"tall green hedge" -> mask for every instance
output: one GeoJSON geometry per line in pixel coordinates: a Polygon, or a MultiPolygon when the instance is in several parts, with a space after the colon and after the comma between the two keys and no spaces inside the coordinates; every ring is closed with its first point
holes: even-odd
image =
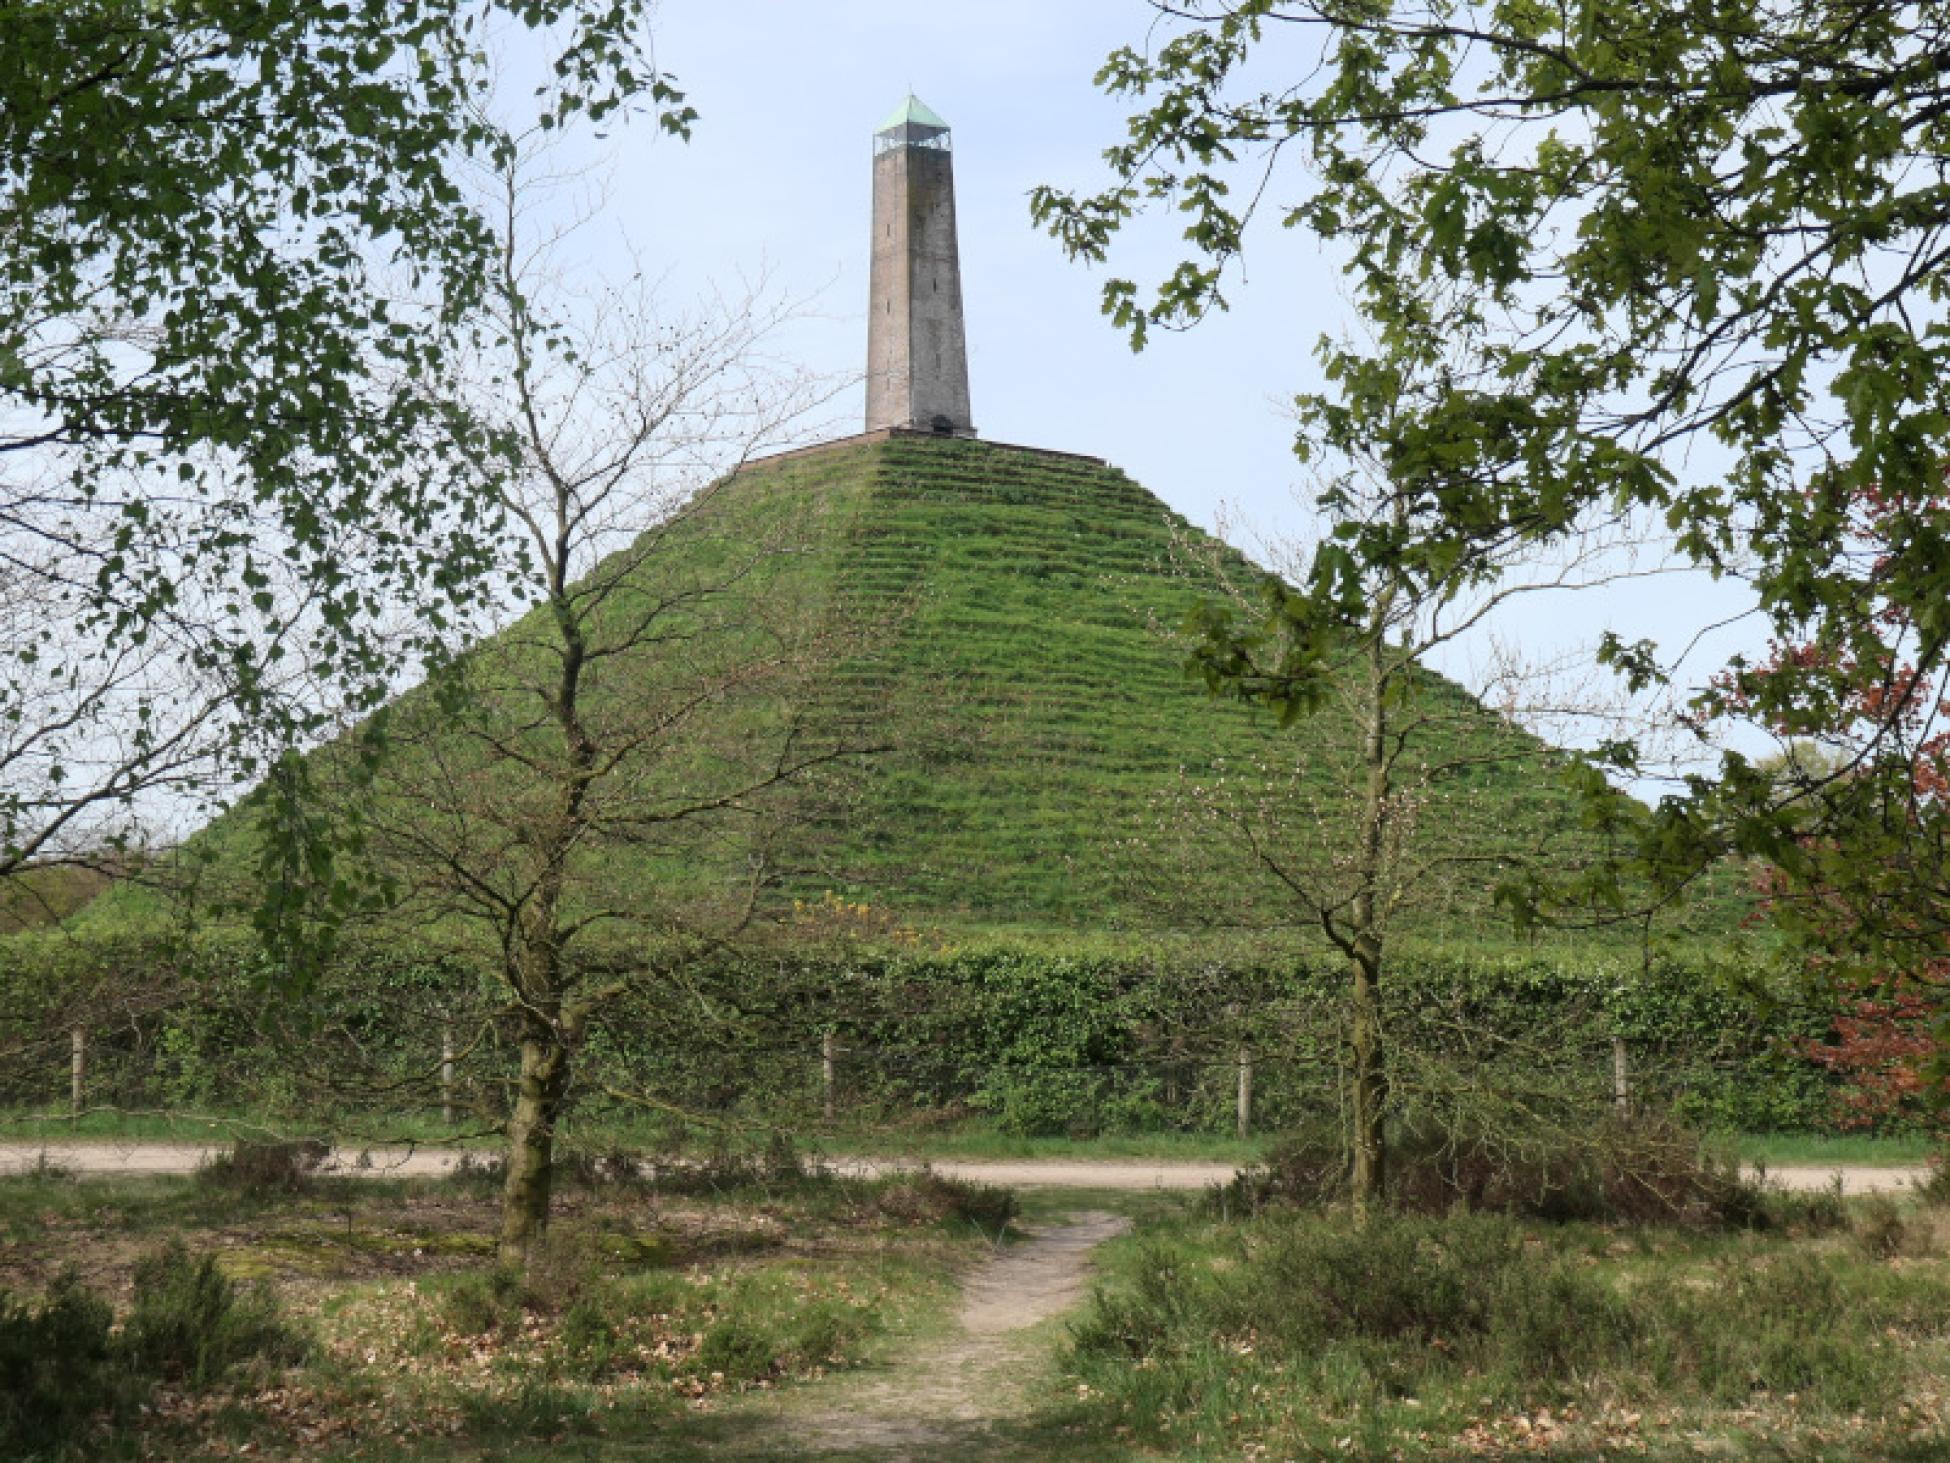
{"type": "MultiPolygon", "coordinates": [[[[1240,1051],[1252,1054],[1257,1124],[1273,1128],[1337,1106],[1346,982],[1341,963],[1316,951],[1023,940],[936,949],[915,947],[656,962],[599,1019],[578,1064],[582,1097],[634,1092],[698,1115],[807,1120],[821,1109],[821,1041],[834,1041],[840,1104],[863,1120],[910,1124],[975,1113],[1022,1134],[1224,1129],[1231,1124],[1240,1051]]],[[[277,993],[245,936],[217,931],[192,938],[17,936],[0,943],[0,1101],[18,1107],[65,1098],[69,1029],[89,1031],[91,1102],[127,1107],[265,1111],[313,1120],[340,1113],[424,1111],[434,1105],[442,1024],[455,1040],[463,1092],[480,1120],[492,1122],[510,1066],[508,1022],[492,978],[449,951],[354,942],[323,981],[295,1002],[277,993]]],[[[1611,1096],[1613,1038],[1625,1040],[1634,1099],[1715,1128],[1816,1131],[1830,1120],[1833,1078],[1798,1055],[1797,1043],[1827,1030],[1823,1011],[1785,999],[1753,956],[1694,950],[1645,959],[1624,951],[1403,947],[1386,990],[1397,1096],[1404,1105],[1437,1108],[1487,1094],[1598,1105],[1611,1096]]]]}

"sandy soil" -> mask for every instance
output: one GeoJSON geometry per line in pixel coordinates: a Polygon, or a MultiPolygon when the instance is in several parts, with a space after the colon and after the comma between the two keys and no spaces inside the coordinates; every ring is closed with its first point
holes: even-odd
{"type": "MultiPolygon", "coordinates": [[[[224,1151],[228,1145],[98,1140],[38,1143],[0,1142],[0,1174],[17,1173],[45,1164],[77,1174],[102,1175],[162,1175],[191,1173],[206,1160],[224,1151]]],[[[376,1177],[437,1177],[451,1170],[460,1156],[450,1150],[391,1148],[361,1151],[335,1150],[325,1171],[361,1173],[376,1177]]]]}
{"type": "MultiPolygon", "coordinates": [[[[1121,1159],[1055,1160],[941,1160],[931,1166],[941,1175],[1008,1187],[1090,1189],[1128,1191],[1195,1191],[1231,1179],[1237,1167],[1230,1163],[1121,1159]]],[[[178,1174],[191,1172],[221,1146],[104,1140],[38,1143],[0,1142],[0,1175],[30,1169],[43,1161],[78,1174],[178,1174]]],[[[1927,1175],[1921,1166],[1886,1167],[1770,1166],[1766,1181],[1788,1190],[1825,1190],[1839,1173],[1845,1195],[1901,1191],[1927,1175]]],[[[456,1164],[457,1153],[428,1147],[335,1151],[331,1162],[338,1171],[382,1177],[428,1177],[443,1174],[456,1164]]],[[[903,1160],[847,1159],[833,1165],[839,1172],[871,1176],[916,1166],[903,1160]]]]}

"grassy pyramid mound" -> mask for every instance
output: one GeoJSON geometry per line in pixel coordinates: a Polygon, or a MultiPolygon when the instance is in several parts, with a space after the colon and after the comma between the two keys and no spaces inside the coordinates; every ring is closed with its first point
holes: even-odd
{"type": "MultiPolygon", "coordinates": [[[[1186,677],[1176,632],[1193,606],[1218,592],[1217,575],[1246,567],[1117,469],[1086,459],[970,441],[902,437],[830,448],[749,469],[737,490],[814,500],[831,507],[819,558],[831,585],[825,613],[881,629],[821,687],[833,714],[875,721],[893,750],[868,762],[843,812],[822,830],[821,869],[846,894],[972,924],[1112,928],[1177,922],[1168,906],[1195,881],[1192,868],[1174,869],[1185,789],[1217,777],[1264,776],[1319,809],[1354,778],[1355,728],[1333,709],[1297,728],[1279,729],[1263,714],[1212,699],[1186,677]]],[[[1567,821],[1563,796],[1537,774],[1547,750],[1433,676],[1424,697],[1438,707],[1437,751],[1474,751],[1480,767],[1466,794],[1519,844],[1567,821]]],[[[1259,876],[1224,846],[1204,849],[1197,876],[1237,884],[1259,876]]]]}

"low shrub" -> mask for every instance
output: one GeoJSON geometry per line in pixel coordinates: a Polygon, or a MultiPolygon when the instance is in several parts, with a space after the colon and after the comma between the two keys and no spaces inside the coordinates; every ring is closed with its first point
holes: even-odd
{"type": "Polygon", "coordinates": [[[431,1279],[426,1285],[435,1314],[449,1331],[474,1337],[518,1328],[526,1316],[560,1317],[563,1329],[579,1336],[575,1350],[599,1339],[596,1321],[612,1307],[631,1276],[659,1266],[668,1258],[668,1251],[659,1241],[575,1229],[555,1229],[531,1249],[525,1270],[519,1272],[496,1266],[431,1279]]]}
{"type": "Polygon", "coordinates": [[[1749,1224],[1762,1217],[1760,1193],[1741,1179],[1736,1160],[1715,1157],[1696,1134],[1662,1120],[1607,1120],[1582,1130],[1570,1125],[1511,1135],[1420,1127],[1405,1134],[1394,1184],[1396,1203],[1411,1213],[1440,1213],[1454,1206],[1552,1220],[1598,1220],[1633,1223],[1749,1224]]]}
{"type": "Polygon", "coordinates": [[[1865,1255],[1871,1259],[1886,1260],[1902,1254],[1908,1242],[1909,1227],[1904,1216],[1893,1203],[1878,1195],[1865,1201],[1853,1217],[1851,1228],[1853,1237],[1865,1255]]]}
{"type": "Polygon", "coordinates": [[[551,1449],[570,1437],[593,1436],[601,1432],[605,1414],[614,1419],[601,1395],[586,1387],[565,1383],[545,1374],[532,1372],[519,1375],[509,1387],[461,1389],[454,1399],[465,1430],[493,1437],[508,1436],[547,1441],[551,1449]]]}
{"type": "Polygon", "coordinates": [[[54,1452],[77,1436],[92,1417],[117,1401],[120,1379],[111,1362],[111,1307],[84,1287],[73,1270],[62,1272],[38,1304],[23,1303],[0,1291],[0,1457],[23,1458],[54,1452]]]}
{"type": "MultiPolygon", "coordinates": [[[[607,1189],[634,1188],[646,1185],[651,1166],[645,1156],[623,1148],[590,1149],[563,1146],[553,1156],[552,1183],[557,1190],[597,1191],[607,1189]]],[[[463,1151],[441,1179],[442,1185],[474,1197],[491,1197],[499,1194],[506,1184],[507,1162],[505,1153],[463,1151]]]]}
{"type": "Polygon", "coordinates": [[[285,1364],[298,1360],[306,1350],[301,1337],[282,1319],[275,1298],[263,1287],[236,1285],[217,1268],[214,1255],[192,1256],[179,1240],[140,1259],[135,1266],[133,1304],[122,1333],[121,1348],[131,1368],[140,1374],[193,1387],[209,1386],[237,1367],[252,1362],[285,1364]]]}
{"type": "Polygon", "coordinates": [[[844,1364],[848,1359],[845,1352],[877,1328],[877,1316],[827,1297],[795,1309],[787,1329],[786,1342],[780,1361],[782,1370],[795,1368],[809,1371],[828,1365],[844,1364]]]}
{"type": "Polygon", "coordinates": [[[195,1177],[200,1186],[249,1197],[274,1197],[304,1192],[330,1153],[330,1146],[319,1139],[309,1139],[266,1141],[238,1140],[228,1152],[214,1155],[198,1167],[195,1177]]]}
{"type": "Polygon", "coordinates": [[[805,1272],[767,1268],[706,1275],[651,1269],[594,1266],[575,1270],[574,1284],[551,1295],[538,1293],[534,1270],[525,1279],[489,1269],[425,1281],[428,1327],[415,1346],[420,1355],[451,1354],[451,1337],[496,1335],[500,1351],[523,1376],[597,1382],[621,1372],[706,1381],[714,1373],[733,1386],[814,1372],[851,1361],[859,1344],[884,1324],[879,1298],[830,1284],[810,1283],[805,1272]]]}
{"type": "Polygon", "coordinates": [[[462,1272],[429,1285],[438,1315],[449,1331],[466,1336],[485,1336],[520,1322],[525,1298],[522,1278],[510,1271],[496,1267],[462,1272]]]}
{"type": "Polygon", "coordinates": [[[1566,1256],[1530,1254],[1522,1229],[1500,1216],[1455,1216],[1440,1222],[1411,1217],[1378,1219],[1362,1227],[1333,1218],[1307,1216],[1255,1228],[1251,1246],[1190,1274],[1170,1241],[1157,1245],[1131,1267],[1137,1284],[1120,1295],[1102,1295],[1078,1332],[1078,1348],[1145,1356],[1168,1338],[1200,1331],[1212,1336],[1250,1336],[1283,1356],[1312,1357],[1341,1344],[1393,1347],[1450,1356],[1489,1337],[1518,1342],[1508,1350],[1519,1378],[1551,1379],[1616,1330],[1617,1302],[1566,1256]]]}
{"type": "Polygon", "coordinates": [[[21,1171],[21,1177],[32,1181],[50,1183],[66,1181],[76,1177],[73,1168],[52,1159],[44,1147],[36,1156],[33,1164],[21,1171]]]}
{"type": "Polygon", "coordinates": [[[1213,1441],[1247,1428],[1401,1407],[1412,1428],[1493,1409],[1650,1404],[1748,1408],[1772,1401],[1829,1416],[1892,1408],[1929,1354],[1915,1351],[1917,1339],[1939,1334],[1950,1285],[1942,1275],[1866,1266],[1845,1248],[1807,1248],[1805,1241],[1684,1239],[1616,1258],[1617,1232],[1574,1227],[1541,1231],[1504,1215],[1378,1216],[1361,1226],[1345,1215],[1284,1211],[1243,1224],[1169,1224],[1120,1253],[1073,1333],[1071,1364],[1088,1389],[1111,1399],[1141,1432],[1174,1418],[1213,1441]]]}
{"type": "Polygon", "coordinates": [[[833,1176],[824,1165],[803,1155],[788,1134],[775,1130],[760,1147],[738,1146],[722,1141],[697,1157],[668,1154],[656,1160],[651,1181],[658,1191],[675,1196],[712,1196],[754,1191],[772,1191],[784,1186],[829,1182],[833,1176]]]}
{"type": "Polygon", "coordinates": [[[1873,1260],[1934,1258],[1939,1252],[1937,1216],[1930,1208],[1911,1209],[1888,1197],[1877,1195],[1858,1201],[1849,1215],[1849,1229],[1857,1245],[1866,1257],[1873,1260]]]}
{"type": "Polygon", "coordinates": [[[1919,1197],[1928,1205],[1935,1208],[1950,1208],[1950,1159],[1940,1156],[1932,1160],[1927,1177],[1916,1186],[1919,1197]]]}
{"type": "Polygon", "coordinates": [[[999,1238],[1020,1211],[1018,1196],[1010,1189],[941,1176],[930,1169],[889,1181],[874,1197],[873,1210],[878,1217],[905,1224],[965,1223],[992,1238],[999,1238]]]}
{"type": "Polygon", "coordinates": [[[1723,1257],[1687,1284],[1672,1276],[1634,1299],[1639,1322],[1636,1355],[1643,1367],[1643,1394],[1691,1395],[1725,1407],[1751,1406],[1758,1400],[1791,1398],[1814,1409],[1841,1414],[1873,1411],[1897,1401],[1906,1388],[1905,1361],[1917,1334],[1940,1331],[1943,1308],[1950,1297],[1940,1276],[1913,1276],[1891,1286],[1882,1267],[1867,1268],[1844,1251],[1802,1250],[1780,1254],[1764,1265],[1733,1257],[1723,1257]]]}
{"type": "Polygon", "coordinates": [[[612,1369],[621,1361],[635,1360],[633,1347],[627,1333],[620,1325],[607,1295],[585,1295],[577,1300],[563,1313],[557,1332],[557,1341],[564,1358],[577,1373],[594,1380],[612,1369]]]}
{"type": "Polygon", "coordinates": [[[1836,1187],[1804,1191],[1793,1191],[1763,1188],[1761,1195],[1765,1223],[1755,1227],[1808,1237],[1849,1232],[1854,1224],[1849,1202],[1836,1187]]]}
{"type": "Polygon", "coordinates": [[[1351,1177],[1351,1157],[1340,1132],[1321,1123],[1288,1133],[1271,1145],[1260,1162],[1241,1169],[1228,1184],[1216,1187],[1207,1198],[1220,1217],[1249,1216],[1275,1206],[1317,1208],[1342,1201],[1348,1196],[1351,1177]]]}
{"type": "Polygon", "coordinates": [[[825,1174],[824,1165],[816,1160],[810,1161],[800,1152],[791,1135],[781,1130],[775,1130],[769,1134],[760,1154],[760,1160],[767,1177],[775,1181],[820,1177],[825,1174]]]}
{"type": "Polygon", "coordinates": [[[624,1267],[603,1235],[588,1229],[558,1227],[549,1231],[540,1242],[531,1248],[525,1272],[518,1278],[519,1303],[528,1310],[553,1316],[567,1312],[589,1293],[602,1289],[624,1267]]]}
{"type": "Polygon", "coordinates": [[[815,1372],[827,1366],[845,1364],[848,1351],[878,1327],[877,1313],[832,1297],[806,1300],[756,1281],[736,1286],[727,1300],[726,1310],[704,1330],[696,1359],[697,1370],[737,1383],[815,1372]]]}
{"type": "Polygon", "coordinates": [[[137,1261],[133,1306],[119,1336],[113,1332],[110,1302],[89,1290],[71,1269],[58,1276],[38,1303],[23,1303],[0,1291],[0,1458],[64,1456],[93,1419],[133,1405],[158,1381],[196,1388],[210,1386],[246,1363],[287,1364],[302,1358],[303,1339],[283,1320],[269,1292],[236,1287],[216,1269],[213,1256],[194,1257],[178,1241],[137,1261]]]}
{"type": "Polygon", "coordinates": [[[591,1191],[612,1188],[635,1188],[646,1184],[649,1164],[643,1155],[621,1148],[593,1150],[571,1148],[556,1154],[554,1180],[558,1187],[591,1191]]]}
{"type": "Polygon", "coordinates": [[[746,1318],[726,1317],[715,1322],[704,1332],[698,1353],[698,1363],[701,1369],[733,1381],[752,1381],[769,1375],[775,1370],[775,1359],[781,1345],[769,1329],[746,1318]]]}
{"type": "Polygon", "coordinates": [[[444,1186],[474,1197],[489,1197],[503,1190],[506,1180],[506,1160],[504,1154],[463,1151],[440,1181],[444,1186]]]}
{"type": "MultiPolygon", "coordinates": [[[[1716,1157],[1696,1134],[1660,1120],[1621,1121],[1609,1118],[1585,1128],[1538,1125],[1523,1133],[1417,1123],[1391,1135],[1384,1192],[1389,1208],[1408,1214],[1437,1215],[1458,1209],[1556,1221],[1578,1220],[1733,1225],[1764,1224],[1768,1214],[1761,1191],[1741,1178],[1736,1161],[1716,1157]]],[[[1349,1194],[1351,1163],[1339,1132],[1321,1125],[1276,1143],[1262,1164],[1246,1168],[1209,1201],[1223,1215],[1252,1215],[1274,1205],[1315,1208],[1343,1201],[1349,1194]]]]}
{"type": "MultiPolygon", "coordinates": [[[[564,1146],[556,1151],[553,1161],[552,1182],[557,1190],[599,1191],[607,1189],[634,1188],[646,1185],[651,1166],[645,1156],[623,1148],[590,1149],[564,1146]]],[[[505,1153],[463,1151],[441,1179],[442,1185],[473,1197],[494,1197],[506,1186],[507,1164],[505,1153]]]]}

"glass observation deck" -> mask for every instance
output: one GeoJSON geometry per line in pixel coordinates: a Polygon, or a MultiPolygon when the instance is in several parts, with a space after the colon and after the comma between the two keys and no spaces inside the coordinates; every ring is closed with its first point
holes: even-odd
{"type": "Polygon", "coordinates": [[[911,93],[899,109],[876,130],[874,141],[875,155],[905,147],[919,147],[945,152],[952,152],[951,131],[945,120],[911,93]]]}

